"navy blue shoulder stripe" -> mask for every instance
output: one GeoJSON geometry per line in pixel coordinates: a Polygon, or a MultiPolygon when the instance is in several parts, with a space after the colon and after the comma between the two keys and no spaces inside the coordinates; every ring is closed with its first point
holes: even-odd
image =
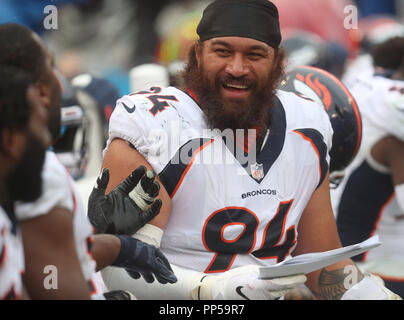
{"type": "Polygon", "coordinates": [[[171,160],[167,164],[164,169],[160,172],[159,177],[161,182],[167,191],[170,197],[174,196],[177,186],[181,180],[183,175],[192,159],[193,155],[204,145],[213,140],[206,138],[196,138],[189,141],[182,145],[171,160]]]}
{"type": "MultiPolygon", "coordinates": [[[[280,155],[283,149],[285,139],[286,129],[287,124],[286,121],[286,114],[283,106],[279,98],[275,97],[274,105],[269,114],[270,119],[271,127],[270,133],[266,142],[262,149],[256,156],[256,161],[258,164],[262,164],[263,172],[265,176],[273,165],[280,155]]],[[[253,161],[249,160],[247,164],[249,164],[248,167],[245,164],[244,166],[250,176],[252,176],[251,168],[251,164],[253,164],[253,161]]],[[[260,181],[254,180],[258,183],[260,183],[265,179],[262,179],[260,181]]],[[[249,157],[252,155],[248,155],[249,157]]]]}
{"type": "Polygon", "coordinates": [[[327,151],[327,146],[325,142],[324,141],[323,135],[317,130],[312,128],[306,128],[302,129],[297,129],[293,130],[296,131],[300,133],[309,139],[310,139],[316,149],[317,149],[319,157],[320,165],[320,180],[316,188],[318,188],[321,184],[325,178],[326,174],[327,174],[329,166],[327,160],[326,161],[327,151]]]}

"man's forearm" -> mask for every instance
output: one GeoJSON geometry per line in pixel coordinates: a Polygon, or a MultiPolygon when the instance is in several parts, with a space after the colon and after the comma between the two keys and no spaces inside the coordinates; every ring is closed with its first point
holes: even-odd
{"type": "Polygon", "coordinates": [[[327,270],[327,268],[323,268],[320,272],[317,289],[313,291],[317,299],[328,300],[340,300],[344,293],[353,285],[363,279],[363,275],[357,267],[353,265],[349,265],[350,268],[347,271],[347,266],[331,270],[327,270]],[[357,273],[353,276],[352,274],[353,272],[357,273]],[[352,276],[352,279],[347,278],[352,276]]]}
{"type": "Polygon", "coordinates": [[[83,275],[75,244],[72,213],[66,209],[58,208],[54,208],[48,213],[31,219],[27,219],[20,222],[21,231],[23,240],[26,268],[23,279],[28,293],[31,299],[44,299],[48,300],[59,299],[68,300],[73,299],[77,300],[86,299],[90,299],[90,293],[88,285],[83,275]],[[44,276],[46,268],[52,266],[46,277],[44,276]],[[48,278],[53,286],[47,286],[48,278]]]}
{"type": "Polygon", "coordinates": [[[91,250],[92,257],[96,262],[96,272],[114,263],[119,253],[121,247],[121,243],[119,238],[114,235],[105,234],[93,235],[93,242],[91,250]]]}

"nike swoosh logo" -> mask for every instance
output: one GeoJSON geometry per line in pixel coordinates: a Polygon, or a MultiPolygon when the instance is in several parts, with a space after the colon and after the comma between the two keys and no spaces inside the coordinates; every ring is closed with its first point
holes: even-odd
{"type": "Polygon", "coordinates": [[[238,295],[247,300],[250,300],[247,296],[243,294],[241,290],[243,287],[244,286],[238,286],[237,288],[236,286],[236,291],[238,295]]]}
{"type": "Polygon", "coordinates": [[[133,113],[136,109],[136,105],[135,105],[131,108],[129,108],[126,104],[122,102],[122,104],[125,109],[128,113],[133,113]]]}

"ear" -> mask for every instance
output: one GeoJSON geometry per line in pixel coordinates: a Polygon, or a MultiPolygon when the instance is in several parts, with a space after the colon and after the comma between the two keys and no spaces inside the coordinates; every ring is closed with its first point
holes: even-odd
{"type": "Polygon", "coordinates": [[[51,94],[50,91],[50,87],[46,85],[41,82],[37,82],[35,85],[35,86],[39,93],[42,104],[46,107],[47,110],[49,110],[50,102],[51,104],[50,99],[51,94]]]}
{"type": "Polygon", "coordinates": [[[274,50],[274,57],[272,65],[272,69],[274,70],[275,69],[281,65],[285,68],[287,63],[285,51],[282,49],[276,49],[278,50],[274,50]]]}
{"type": "Polygon", "coordinates": [[[4,156],[18,162],[25,150],[26,144],[26,139],[24,134],[21,130],[10,128],[6,128],[2,130],[1,139],[1,149],[4,156]]]}

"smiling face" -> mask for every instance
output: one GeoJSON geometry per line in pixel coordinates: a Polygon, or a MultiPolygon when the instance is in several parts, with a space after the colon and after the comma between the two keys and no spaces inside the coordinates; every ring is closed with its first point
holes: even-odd
{"type": "Polygon", "coordinates": [[[274,49],[262,42],[253,39],[236,37],[223,37],[207,40],[200,55],[197,55],[198,63],[204,67],[204,76],[213,86],[214,82],[220,86],[219,90],[224,100],[235,102],[248,99],[267,82],[268,77],[274,63],[274,49]]]}
{"type": "Polygon", "coordinates": [[[190,63],[185,75],[186,85],[194,91],[211,127],[223,130],[227,128],[236,129],[245,129],[258,127],[262,129],[269,125],[267,121],[267,112],[273,103],[274,90],[283,71],[282,64],[283,54],[279,50],[276,54],[274,49],[265,43],[250,38],[234,37],[220,37],[204,41],[202,44],[197,44],[195,48],[195,59],[190,58],[190,63]]]}

